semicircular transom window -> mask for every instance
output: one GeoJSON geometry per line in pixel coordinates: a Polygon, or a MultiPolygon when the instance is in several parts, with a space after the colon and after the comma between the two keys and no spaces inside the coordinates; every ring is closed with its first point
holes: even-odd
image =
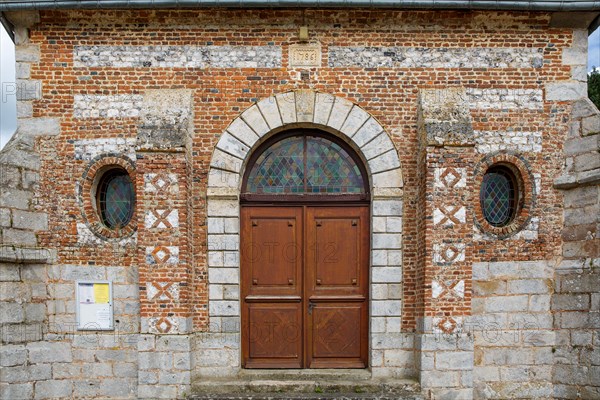
{"type": "Polygon", "coordinates": [[[501,166],[497,166],[489,169],[484,175],[480,193],[480,199],[483,215],[489,224],[496,227],[502,227],[511,223],[514,218],[516,211],[517,188],[514,175],[509,169],[501,166]]]}
{"type": "Polygon", "coordinates": [[[108,228],[113,229],[119,229],[127,225],[130,221],[133,214],[135,198],[135,194],[133,184],[129,175],[125,170],[119,169],[113,169],[108,171],[102,176],[98,186],[97,194],[98,196],[98,208],[102,223],[108,228]]]}
{"type": "Polygon", "coordinates": [[[342,144],[323,136],[302,135],[286,137],[271,144],[262,151],[255,160],[246,179],[244,193],[263,195],[275,195],[282,194],[293,195],[336,194],[340,195],[347,194],[362,195],[366,194],[364,173],[355,155],[342,144]]]}

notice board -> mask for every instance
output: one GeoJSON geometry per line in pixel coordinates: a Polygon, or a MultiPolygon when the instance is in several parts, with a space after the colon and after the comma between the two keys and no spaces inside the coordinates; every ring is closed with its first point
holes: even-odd
{"type": "Polygon", "coordinates": [[[77,322],[78,330],[114,330],[113,317],[112,282],[108,281],[76,281],[77,322]]]}

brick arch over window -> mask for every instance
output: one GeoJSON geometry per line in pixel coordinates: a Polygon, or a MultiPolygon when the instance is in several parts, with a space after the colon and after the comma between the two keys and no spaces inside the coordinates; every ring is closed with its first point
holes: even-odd
{"type": "Polygon", "coordinates": [[[348,142],[363,160],[369,178],[372,203],[370,275],[371,289],[370,322],[371,328],[370,361],[373,372],[380,371],[379,375],[393,375],[389,367],[384,367],[381,357],[377,355],[376,343],[393,339],[400,329],[401,301],[398,288],[402,281],[401,251],[402,247],[402,172],[398,154],[388,134],[375,118],[359,106],[341,97],[307,90],[300,90],[283,93],[264,99],[246,110],[232,122],[222,135],[213,154],[210,166],[207,191],[209,304],[210,329],[197,344],[197,372],[199,376],[221,375],[235,375],[240,367],[239,233],[239,198],[243,173],[250,155],[265,140],[279,132],[298,127],[315,128],[329,132],[348,142]]]}

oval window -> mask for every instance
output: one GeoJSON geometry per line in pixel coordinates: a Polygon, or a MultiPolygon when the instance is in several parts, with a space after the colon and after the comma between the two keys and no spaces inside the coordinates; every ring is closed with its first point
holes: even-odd
{"type": "Polygon", "coordinates": [[[121,229],[129,223],[133,215],[135,199],[135,193],[132,181],[128,173],[122,169],[112,169],[103,174],[99,182],[97,190],[97,208],[102,222],[108,229],[121,229]]]}
{"type": "Polygon", "coordinates": [[[485,220],[491,225],[497,227],[503,227],[508,225],[513,221],[517,210],[518,188],[515,175],[510,169],[502,166],[492,166],[486,172],[483,177],[482,185],[480,191],[480,199],[481,207],[485,220]]]}

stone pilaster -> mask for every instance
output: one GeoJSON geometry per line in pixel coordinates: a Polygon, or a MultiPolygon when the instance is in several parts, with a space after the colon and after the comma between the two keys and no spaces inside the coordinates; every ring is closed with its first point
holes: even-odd
{"type": "Polygon", "coordinates": [[[472,179],[473,162],[475,155],[473,134],[466,94],[461,87],[443,90],[428,90],[420,92],[419,105],[419,126],[423,153],[421,170],[424,175],[423,225],[421,269],[423,276],[422,294],[423,307],[416,347],[420,352],[419,364],[422,389],[433,398],[472,398],[473,344],[470,336],[465,330],[465,321],[471,313],[470,297],[472,276],[470,239],[473,233],[469,208],[473,197],[472,179]]]}
{"type": "Polygon", "coordinates": [[[188,224],[188,193],[189,175],[187,166],[186,145],[191,122],[191,111],[190,104],[191,96],[189,91],[165,91],[148,91],[143,98],[136,150],[138,180],[137,191],[138,234],[138,255],[140,294],[141,334],[138,344],[138,398],[180,398],[189,391],[191,362],[189,333],[193,330],[191,314],[191,284],[188,224]]]}

